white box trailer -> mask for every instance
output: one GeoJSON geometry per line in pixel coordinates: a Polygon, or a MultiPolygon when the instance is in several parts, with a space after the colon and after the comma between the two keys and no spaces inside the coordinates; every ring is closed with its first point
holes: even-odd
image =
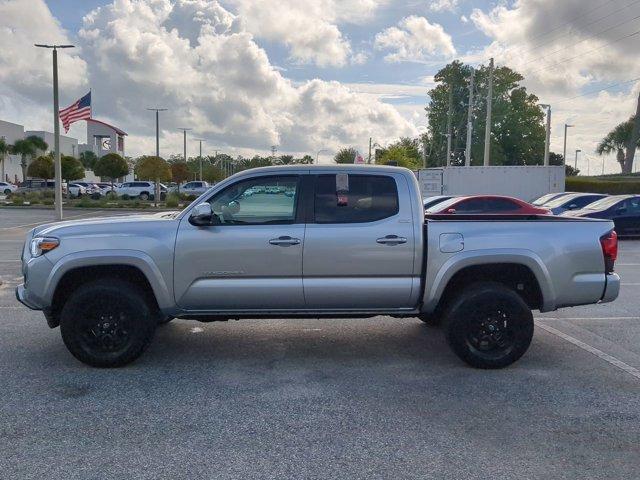
{"type": "Polygon", "coordinates": [[[485,194],[506,195],[518,198],[528,202],[548,193],[563,192],[565,188],[565,166],[483,166],[455,167],[446,167],[422,169],[418,171],[418,179],[423,198],[439,195],[466,195],[485,194]]]}

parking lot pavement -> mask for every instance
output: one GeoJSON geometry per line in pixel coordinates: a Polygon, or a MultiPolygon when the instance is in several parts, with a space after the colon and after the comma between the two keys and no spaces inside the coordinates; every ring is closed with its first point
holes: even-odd
{"type": "Polygon", "coordinates": [[[28,225],[47,220],[50,212],[0,210],[0,452],[0,478],[415,478],[637,478],[640,467],[640,378],[634,375],[640,368],[640,241],[622,241],[617,267],[623,282],[620,298],[612,304],[578,307],[536,316],[538,326],[530,351],[514,366],[500,371],[481,371],[466,367],[449,351],[439,330],[427,328],[419,320],[382,317],[363,320],[251,320],[205,324],[177,320],[159,329],[150,350],[132,366],[116,370],[91,369],[77,362],[64,348],[58,330],[48,329],[40,313],[27,310],[14,301],[13,288],[20,279],[18,256],[28,225]]]}

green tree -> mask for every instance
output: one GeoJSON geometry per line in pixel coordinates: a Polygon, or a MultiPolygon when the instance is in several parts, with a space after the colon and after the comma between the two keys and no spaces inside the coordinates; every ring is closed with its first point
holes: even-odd
{"type": "Polygon", "coordinates": [[[565,165],[565,174],[568,178],[568,176],[576,176],[579,174],[580,170],[568,164],[565,164],[563,154],[558,154],[554,152],[550,152],[549,157],[549,164],[551,165],[558,166],[565,165]]]}
{"type": "Polygon", "coordinates": [[[81,161],[72,156],[63,155],[61,158],[61,176],[63,180],[67,183],[67,198],[70,198],[69,182],[76,180],[82,179],[85,175],[85,170],[83,165],[81,161]]]}
{"type": "Polygon", "coordinates": [[[12,149],[10,145],[6,141],[4,137],[0,137],[0,181],[5,181],[5,163],[6,155],[10,153],[12,149]]]}
{"type": "Polygon", "coordinates": [[[160,196],[160,182],[171,181],[171,169],[167,161],[160,157],[154,156],[140,156],[136,162],[135,171],[137,178],[144,180],[153,180],[155,183],[154,203],[157,205],[158,200],[160,196]]]}
{"type": "Polygon", "coordinates": [[[419,139],[414,139],[403,137],[397,142],[383,149],[376,152],[376,164],[391,164],[415,170],[421,168],[423,164],[419,146],[419,139]]]}
{"type": "Polygon", "coordinates": [[[21,180],[26,180],[27,174],[27,169],[29,164],[29,160],[32,160],[39,151],[45,152],[48,148],[48,144],[41,138],[37,136],[29,136],[24,139],[16,140],[12,148],[13,153],[21,156],[21,164],[23,179],[21,180]]]}
{"type": "Polygon", "coordinates": [[[79,159],[85,169],[93,170],[95,165],[98,160],[97,156],[93,151],[88,150],[83,152],[79,155],[79,159]]]}
{"type": "Polygon", "coordinates": [[[307,154],[300,158],[301,159],[296,159],[295,163],[300,164],[313,164],[314,162],[314,160],[312,156],[307,154]]]}
{"type": "MultiPolygon", "coordinates": [[[[596,153],[601,156],[616,153],[616,159],[620,165],[622,173],[631,173],[633,169],[632,164],[627,167],[627,157],[625,151],[632,136],[635,119],[635,115],[626,121],[619,124],[615,127],[601,140],[596,149],[596,153]]],[[[637,148],[640,148],[640,140],[637,144],[637,148]]]]}
{"type": "Polygon", "coordinates": [[[294,157],[291,155],[281,155],[280,157],[276,159],[276,163],[280,165],[289,165],[295,163],[294,157]]]}
{"type": "Polygon", "coordinates": [[[54,177],[54,161],[52,155],[42,155],[31,161],[27,169],[27,174],[32,177],[39,178],[46,180],[50,179],[54,177]]]}
{"type": "Polygon", "coordinates": [[[177,161],[170,164],[172,180],[177,183],[177,190],[179,194],[180,188],[180,184],[190,179],[191,177],[191,173],[188,166],[186,162],[182,161],[177,161]]]}
{"type": "MultiPolygon", "coordinates": [[[[507,67],[499,67],[494,70],[490,165],[529,165],[542,164],[544,152],[545,130],[543,123],[544,113],[538,103],[538,98],[527,91],[520,83],[524,79],[521,75],[507,67]]],[[[455,165],[464,165],[464,153],[466,145],[467,121],[471,67],[455,60],[438,72],[434,77],[437,85],[429,91],[430,102],[427,108],[428,114],[428,135],[431,140],[427,153],[427,166],[437,166],[446,164],[448,113],[451,104],[451,145],[452,157],[449,163],[455,165]]],[[[489,68],[481,65],[475,72],[475,92],[473,114],[472,151],[472,164],[481,165],[483,161],[486,114],[486,100],[488,88],[489,68]]]]}
{"type": "Polygon", "coordinates": [[[334,162],[340,164],[353,164],[358,151],[352,147],[342,148],[335,154],[334,158],[334,162]]]}
{"type": "Polygon", "coordinates": [[[211,163],[207,163],[207,164],[203,166],[203,180],[212,183],[216,183],[220,181],[225,178],[224,172],[221,168],[216,165],[212,165],[211,163]]]}
{"type": "Polygon", "coordinates": [[[129,172],[129,167],[126,160],[118,154],[114,153],[110,153],[101,157],[94,165],[94,170],[95,175],[109,179],[112,185],[112,191],[113,189],[113,181],[121,177],[126,176],[129,172]]]}

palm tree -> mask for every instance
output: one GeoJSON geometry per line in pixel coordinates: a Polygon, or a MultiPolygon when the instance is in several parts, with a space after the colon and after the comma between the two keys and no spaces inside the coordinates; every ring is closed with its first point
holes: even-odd
{"type": "MultiPolygon", "coordinates": [[[[625,150],[633,132],[635,117],[632,117],[628,120],[619,124],[604,137],[596,149],[596,154],[601,155],[610,154],[615,152],[617,161],[618,161],[624,174],[626,159],[625,150]]],[[[637,147],[640,148],[640,142],[637,147]]]]}
{"type": "Polygon", "coordinates": [[[7,154],[11,152],[11,147],[6,141],[4,137],[0,137],[0,173],[1,171],[0,181],[5,181],[5,159],[7,154]]]}
{"type": "Polygon", "coordinates": [[[29,136],[24,139],[15,141],[12,150],[13,153],[21,156],[22,181],[25,181],[27,176],[27,168],[29,163],[27,159],[32,160],[38,151],[46,151],[49,145],[41,138],[37,136],[29,136]]]}

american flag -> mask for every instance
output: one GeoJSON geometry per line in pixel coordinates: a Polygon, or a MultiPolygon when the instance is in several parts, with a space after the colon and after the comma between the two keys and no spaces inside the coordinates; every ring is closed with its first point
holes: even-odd
{"type": "Polygon", "coordinates": [[[63,124],[66,134],[68,131],[71,124],[77,121],[89,119],[91,118],[91,92],[90,92],[68,107],[59,111],[59,117],[63,124]]]}

